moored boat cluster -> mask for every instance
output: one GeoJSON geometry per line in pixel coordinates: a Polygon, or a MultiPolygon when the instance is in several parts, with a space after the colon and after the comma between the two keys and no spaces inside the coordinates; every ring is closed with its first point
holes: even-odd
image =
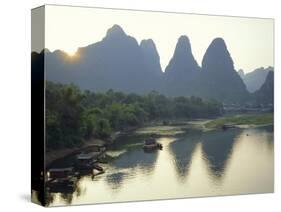
{"type": "Polygon", "coordinates": [[[105,172],[103,167],[97,164],[102,162],[105,157],[106,147],[104,146],[93,146],[87,150],[89,151],[84,152],[80,152],[76,157],[73,166],[69,167],[59,168],[50,168],[47,172],[47,187],[54,192],[61,189],[65,190],[68,189],[74,189],[75,186],[80,176],[86,172],[90,173],[94,176],[101,174],[105,172]]]}

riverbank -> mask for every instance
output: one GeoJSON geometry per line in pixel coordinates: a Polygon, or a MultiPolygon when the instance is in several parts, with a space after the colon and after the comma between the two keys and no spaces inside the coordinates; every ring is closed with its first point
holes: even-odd
{"type": "Polygon", "coordinates": [[[106,144],[106,141],[104,140],[93,138],[86,141],[85,141],[83,145],[77,147],[67,148],[56,150],[47,151],[45,157],[45,163],[47,167],[52,163],[57,160],[61,158],[65,157],[72,154],[78,153],[84,150],[85,149],[89,148],[92,146],[96,146],[96,145],[100,146],[106,144]]]}
{"type": "MultiPolygon", "coordinates": [[[[46,153],[45,162],[47,167],[55,161],[57,160],[73,154],[77,154],[82,151],[88,149],[92,146],[99,145],[99,146],[107,144],[112,144],[120,137],[126,135],[135,133],[139,135],[144,138],[152,134],[159,137],[164,136],[173,136],[184,133],[186,129],[191,126],[186,122],[180,121],[170,121],[168,125],[164,124],[163,126],[163,121],[156,121],[148,123],[141,127],[134,127],[125,129],[125,130],[112,133],[108,141],[103,140],[94,138],[83,142],[81,146],[56,150],[47,151],[46,153]]],[[[143,139],[139,143],[129,144],[125,146],[129,148],[136,147],[143,145],[143,139]]]]}
{"type": "Polygon", "coordinates": [[[221,117],[213,120],[211,120],[204,124],[205,127],[209,129],[215,129],[222,128],[223,125],[228,124],[234,125],[237,127],[245,128],[246,127],[251,127],[267,125],[272,125],[273,123],[273,113],[263,113],[259,114],[242,114],[230,116],[221,117]]]}
{"type": "MultiPolygon", "coordinates": [[[[230,116],[226,116],[213,119],[205,119],[183,120],[172,120],[168,122],[158,121],[148,123],[142,127],[129,129],[125,130],[122,132],[117,132],[113,133],[110,140],[113,142],[117,139],[116,138],[125,134],[135,133],[141,136],[147,136],[153,134],[159,137],[163,136],[167,137],[173,137],[182,134],[186,133],[188,129],[207,131],[221,128],[225,124],[231,123],[237,127],[245,128],[264,125],[269,125],[273,124],[273,113],[264,113],[262,114],[243,114],[230,116]]],[[[59,149],[61,150],[54,150],[46,152],[45,162],[48,167],[52,162],[67,156],[73,154],[78,153],[92,146],[97,145],[103,145],[108,144],[111,142],[99,139],[93,138],[92,139],[85,141],[84,144],[78,147],[59,149]]],[[[127,144],[128,147],[137,146],[142,145],[143,141],[138,142],[140,143],[134,144],[127,144]]]]}

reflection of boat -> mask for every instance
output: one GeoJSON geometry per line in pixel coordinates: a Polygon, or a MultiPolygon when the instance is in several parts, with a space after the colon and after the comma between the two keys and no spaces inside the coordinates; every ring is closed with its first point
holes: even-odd
{"type": "Polygon", "coordinates": [[[155,141],[157,140],[151,137],[147,139],[146,139],[143,146],[143,149],[148,151],[159,150],[157,149],[162,150],[163,146],[162,148],[162,144],[161,144],[155,141]]]}
{"type": "Polygon", "coordinates": [[[63,187],[65,188],[70,187],[74,187],[77,181],[77,177],[75,175],[74,171],[72,167],[68,168],[56,168],[50,169],[48,170],[48,174],[47,185],[51,187],[51,186],[58,187],[63,187]]]}

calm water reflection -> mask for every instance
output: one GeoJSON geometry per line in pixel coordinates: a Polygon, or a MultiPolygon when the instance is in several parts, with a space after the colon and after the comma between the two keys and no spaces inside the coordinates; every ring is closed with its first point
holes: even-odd
{"type": "Polygon", "coordinates": [[[59,193],[47,193],[49,205],[79,204],[101,202],[111,202],[136,200],[159,199],[202,196],[258,193],[273,192],[274,160],[273,127],[260,127],[262,128],[244,129],[233,129],[225,131],[220,130],[207,132],[193,131],[189,132],[185,135],[177,138],[169,137],[164,137],[157,139],[163,146],[163,150],[152,153],[145,153],[141,146],[142,138],[136,138],[132,137],[121,140],[126,144],[134,142],[133,147],[129,148],[125,144],[127,151],[120,147],[114,147],[111,153],[116,156],[109,164],[103,165],[106,169],[105,174],[94,177],[90,175],[81,177],[74,191],[59,193]]]}

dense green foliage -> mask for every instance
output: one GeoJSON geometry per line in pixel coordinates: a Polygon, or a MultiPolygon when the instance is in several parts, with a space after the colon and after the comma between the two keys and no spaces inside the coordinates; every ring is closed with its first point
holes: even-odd
{"type": "Polygon", "coordinates": [[[145,122],[153,120],[164,120],[178,118],[188,119],[189,118],[204,118],[212,116],[220,115],[222,110],[222,105],[215,101],[204,101],[200,98],[194,97],[178,97],[170,98],[156,92],[152,92],[146,95],[126,94],[109,90],[105,93],[95,93],[88,91],[82,91],[74,85],[64,85],[47,82],[46,89],[46,143],[48,149],[70,147],[81,145],[83,141],[93,137],[98,138],[107,139],[113,131],[123,130],[132,128],[143,125],[145,122]]]}
{"type": "Polygon", "coordinates": [[[205,126],[209,128],[220,128],[225,124],[232,123],[230,124],[243,125],[258,125],[273,124],[273,113],[264,113],[260,114],[247,114],[230,116],[218,118],[214,120],[208,122],[205,126]]]}

